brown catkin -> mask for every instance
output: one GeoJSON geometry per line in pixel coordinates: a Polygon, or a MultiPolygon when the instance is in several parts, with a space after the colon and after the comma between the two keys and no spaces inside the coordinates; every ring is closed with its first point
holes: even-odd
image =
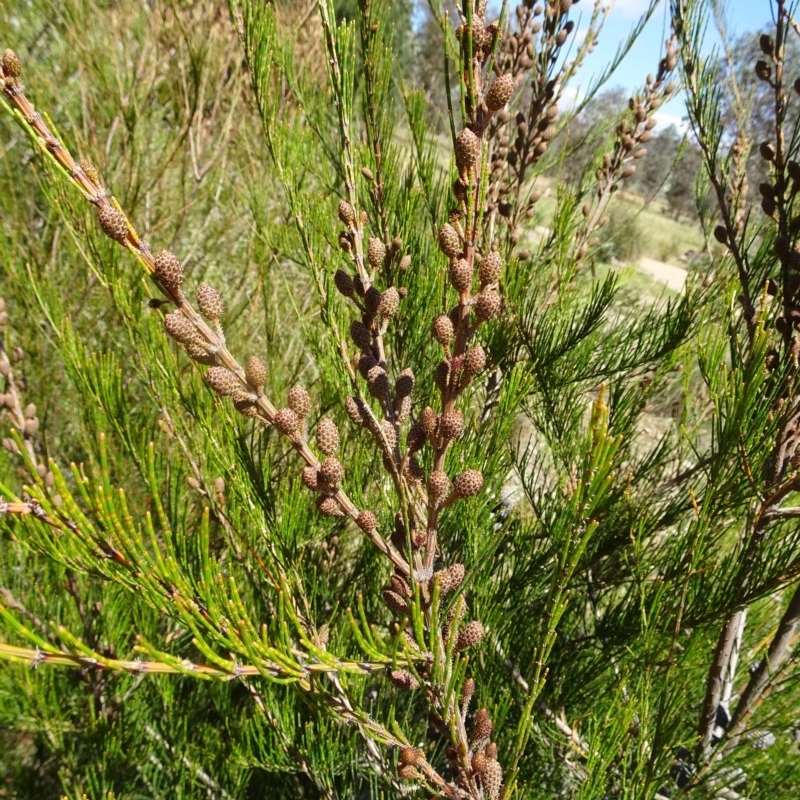
{"type": "Polygon", "coordinates": [[[383,241],[375,237],[371,237],[368,242],[367,255],[369,264],[373,269],[377,269],[382,266],[386,255],[386,248],[383,241]]]}
{"type": "Polygon", "coordinates": [[[473,268],[467,260],[462,258],[455,258],[450,261],[448,276],[451,284],[455,290],[462,294],[466,292],[471,288],[473,275],[473,268]]]}
{"type": "Polygon", "coordinates": [[[400,397],[395,399],[395,421],[399,424],[403,424],[409,419],[412,405],[411,397],[409,396],[400,397]]]}
{"type": "Polygon", "coordinates": [[[174,254],[167,250],[162,250],[154,260],[154,274],[163,287],[169,290],[174,290],[178,289],[182,282],[184,277],[182,265],[180,261],[174,254]]]}
{"type": "Polygon", "coordinates": [[[275,428],[285,435],[292,436],[299,430],[301,421],[295,411],[287,407],[285,407],[277,410],[273,421],[275,428]]]}
{"type": "Polygon", "coordinates": [[[394,317],[399,308],[400,299],[400,295],[395,287],[390,287],[381,294],[377,312],[386,318],[394,317]]]}
{"type": "Polygon", "coordinates": [[[470,677],[465,680],[461,692],[461,700],[462,704],[468,704],[475,692],[476,684],[474,678],[470,677]]]}
{"type": "Polygon", "coordinates": [[[415,384],[415,377],[413,372],[410,368],[406,368],[399,373],[395,383],[395,392],[396,396],[401,398],[409,396],[413,391],[415,384]]]}
{"type": "Polygon", "coordinates": [[[184,315],[177,311],[173,311],[164,317],[164,327],[167,334],[178,342],[183,345],[198,344],[200,341],[199,336],[194,326],[184,315]]]}
{"type": "Polygon", "coordinates": [[[259,416],[259,410],[251,398],[247,393],[242,395],[233,397],[233,404],[235,409],[245,417],[254,417],[259,416]]]}
{"type": "Polygon", "coordinates": [[[370,393],[377,399],[382,399],[387,396],[389,389],[389,385],[386,371],[381,367],[376,365],[369,370],[366,380],[370,393]]]}
{"type": "Polygon", "coordinates": [[[287,406],[303,419],[309,414],[311,407],[311,402],[310,397],[306,389],[302,386],[298,384],[290,389],[287,398],[287,406]]]}
{"type": "Polygon", "coordinates": [[[366,326],[361,322],[357,320],[352,320],[350,327],[350,334],[356,346],[365,351],[369,351],[371,347],[371,336],[366,326]]]}
{"type": "Polygon", "coordinates": [[[340,440],[338,428],[332,420],[326,417],[321,419],[316,429],[316,437],[317,445],[320,451],[327,456],[333,456],[338,452],[340,444],[340,440]]]}
{"type": "Polygon", "coordinates": [[[483,257],[479,266],[479,276],[482,287],[495,283],[499,280],[502,269],[502,259],[499,253],[492,251],[483,257]]]}
{"type": "Polygon", "coordinates": [[[435,429],[437,418],[436,412],[430,406],[426,406],[420,414],[418,421],[419,426],[426,436],[426,437],[431,435],[435,429]]]}
{"type": "Polygon", "coordinates": [[[398,760],[399,765],[404,766],[414,766],[420,763],[423,757],[423,752],[413,747],[405,746],[400,749],[398,760]]]}
{"type": "Polygon", "coordinates": [[[268,372],[267,365],[265,361],[257,355],[253,355],[248,358],[245,367],[245,371],[247,379],[250,385],[258,391],[262,389],[266,381],[268,372]]]}
{"type": "Polygon", "coordinates": [[[223,396],[228,396],[232,395],[240,388],[240,384],[236,375],[225,367],[213,366],[205,373],[205,380],[218,395],[223,396]]]}
{"type": "MultiPolygon", "coordinates": [[[[409,455],[404,464],[403,473],[407,479],[415,483],[419,483],[423,480],[425,475],[424,470],[415,455],[409,455]]],[[[414,449],[411,443],[411,431],[407,438],[407,445],[410,452],[414,449]]]]}
{"type": "Polygon", "coordinates": [[[435,370],[434,377],[435,384],[440,392],[446,392],[449,383],[451,371],[451,366],[449,360],[442,360],[437,366],[435,370]]]}
{"type": "Polygon", "coordinates": [[[16,53],[10,49],[6,49],[2,58],[2,65],[5,76],[16,79],[20,77],[22,72],[22,66],[21,61],[16,53]]]}
{"type": "Polygon", "coordinates": [[[305,486],[313,491],[317,491],[319,489],[318,478],[318,471],[316,467],[310,466],[306,466],[303,470],[301,476],[305,486]]]}
{"type": "Polygon", "coordinates": [[[502,108],[507,104],[511,97],[514,89],[514,80],[511,74],[505,74],[497,77],[492,84],[487,93],[485,99],[486,105],[490,113],[492,113],[502,108]]]}
{"type": "Polygon", "coordinates": [[[476,712],[473,728],[472,742],[484,742],[490,738],[493,730],[493,725],[487,709],[483,707],[476,712]]]}
{"type": "Polygon", "coordinates": [[[483,476],[478,470],[470,469],[458,475],[454,480],[453,488],[457,496],[461,498],[468,498],[478,493],[483,485],[483,476]]]}
{"type": "Polygon", "coordinates": [[[352,276],[342,269],[338,269],[334,275],[334,282],[337,289],[342,295],[349,298],[353,296],[354,292],[354,286],[352,276]]]}
{"type": "Polygon", "coordinates": [[[451,441],[461,436],[464,429],[463,413],[459,410],[454,410],[442,414],[439,420],[438,431],[439,435],[446,441],[451,441]]]}
{"type": "Polygon", "coordinates": [[[368,534],[374,533],[377,529],[377,519],[375,514],[369,510],[362,510],[356,518],[356,523],[361,530],[368,534]]]}
{"type": "Polygon", "coordinates": [[[381,294],[378,289],[371,285],[367,290],[364,296],[364,305],[367,312],[370,317],[373,317],[377,314],[381,299],[381,294]]]}
{"type": "Polygon", "coordinates": [[[406,443],[409,453],[414,453],[421,450],[428,438],[426,434],[418,424],[414,424],[410,428],[407,435],[406,443]]]}
{"type": "Polygon", "coordinates": [[[465,576],[465,566],[461,563],[456,563],[445,569],[439,571],[434,574],[434,579],[438,579],[440,595],[443,596],[452,592],[462,583],[465,576]]]}
{"type": "Polygon", "coordinates": [[[444,471],[440,470],[436,470],[429,475],[428,482],[428,491],[431,502],[436,506],[449,495],[451,487],[450,480],[444,471]]]}
{"type": "Polygon", "coordinates": [[[498,315],[501,309],[501,300],[497,291],[487,288],[480,292],[475,301],[474,308],[475,316],[479,322],[487,321],[498,315]]]}
{"type": "Polygon", "coordinates": [[[388,420],[382,420],[379,424],[380,437],[388,450],[392,450],[395,448],[397,441],[397,436],[394,424],[388,420]]]}
{"type": "Polygon", "coordinates": [[[356,221],[356,214],[351,204],[344,200],[340,200],[338,207],[338,215],[341,222],[351,228],[355,227],[356,221]]]}
{"type": "Polygon", "coordinates": [[[471,761],[471,765],[474,772],[480,774],[482,771],[486,763],[486,757],[484,751],[478,751],[473,754],[471,761]]]}
{"type": "Polygon", "coordinates": [[[127,239],[128,229],[127,221],[125,215],[115,207],[109,203],[104,203],[99,207],[98,217],[99,223],[104,233],[110,238],[120,243],[124,243],[127,239]]]}
{"type": "Polygon", "coordinates": [[[439,234],[439,245],[442,252],[449,258],[455,258],[460,256],[462,252],[461,240],[459,235],[455,228],[447,222],[441,228],[439,234]]]}
{"type": "Polygon", "coordinates": [[[344,468],[337,458],[333,456],[327,456],[321,464],[319,468],[319,474],[328,486],[334,489],[339,487],[344,477],[344,468]]]}
{"type": "Polygon", "coordinates": [[[382,595],[387,606],[396,613],[401,616],[408,614],[409,610],[409,605],[403,597],[392,589],[386,588],[382,590],[382,595]]]}
{"type": "Polygon", "coordinates": [[[481,779],[486,796],[492,800],[499,797],[502,784],[502,768],[498,761],[493,759],[487,759],[485,764],[481,772],[481,779]]]}
{"type": "Polygon", "coordinates": [[[458,135],[456,139],[455,146],[456,163],[460,172],[466,172],[473,168],[477,162],[480,156],[481,144],[480,140],[470,128],[464,128],[458,135]]]}
{"type": "Polygon", "coordinates": [[[453,341],[455,333],[452,321],[447,314],[442,314],[435,319],[432,328],[432,334],[438,343],[445,347],[453,341]]]}
{"type": "MultiPolygon", "coordinates": [[[[409,691],[418,688],[419,683],[412,673],[407,670],[392,670],[390,674],[390,679],[395,687],[402,690],[409,691]]],[[[411,748],[403,748],[406,749],[413,749],[411,748]]]]}
{"type": "Polygon", "coordinates": [[[222,313],[222,301],[221,296],[218,291],[206,283],[201,283],[197,291],[197,304],[201,314],[206,318],[216,323],[220,318],[222,313]]]}
{"type": "Polygon", "coordinates": [[[413,593],[410,586],[403,576],[398,574],[395,572],[390,578],[390,583],[393,590],[410,599],[413,593]]]}
{"type": "Polygon", "coordinates": [[[467,374],[471,376],[476,376],[485,370],[487,358],[483,347],[478,345],[469,349],[464,356],[464,368],[467,374]]]}
{"type": "Polygon", "coordinates": [[[474,620],[469,623],[459,632],[456,644],[456,650],[462,650],[475,646],[481,641],[484,635],[484,627],[480,621],[474,620]]]}
{"type": "Polygon", "coordinates": [[[326,516],[344,516],[344,512],[341,508],[337,500],[332,496],[326,495],[324,496],[319,496],[316,501],[317,508],[320,513],[326,516]]]}
{"type": "Polygon", "coordinates": [[[345,409],[348,417],[355,425],[362,426],[364,425],[367,417],[366,416],[363,402],[359,399],[351,396],[348,396],[345,401],[345,409]]]}

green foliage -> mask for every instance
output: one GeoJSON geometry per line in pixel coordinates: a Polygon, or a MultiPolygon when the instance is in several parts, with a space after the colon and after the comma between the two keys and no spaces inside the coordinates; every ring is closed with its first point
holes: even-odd
{"type": "MultiPolygon", "coordinates": [[[[675,37],[636,96],[592,121],[592,108],[558,111],[559,98],[603,24],[597,13],[566,61],[577,18],[568,2],[536,12],[523,2],[504,36],[489,35],[479,4],[464,2],[462,29],[446,29],[449,145],[443,147],[423,89],[413,85],[408,4],[319,2],[313,12],[248,0],[202,10],[191,4],[68,2],[0,9],[0,20],[24,66],[25,94],[4,55],[0,345],[4,436],[0,457],[0,658],[1,797],[392,797],[657,798],[679,791],[712,798],[741,778],[750,797],[768,784],[780,798],[797,794],[797,754],[790,735],[797,705],[798,539],[796,275],[796,96],[785,119],[785,159],[771,162],[773,213],[747,212],[741,146],[726,138],[716,62],[702,55],[703,3],[674,4],[675,37]],[[703,278],[669,301],[632,300],[613,269],[594,272],[598,261],[634,259],[651,219],[616,192],[635,180],[652,115],[670,93],[680,57],[698,147],[689,196],[706,198],[701,165],[718,205],[700,210],[706,227],[722,218],[703,278]],[[487,106],[493,64],[517,84],[507,110],[487,106]],[[114,214],[111,191],[128,226],[114,241],[94,217],[114,214]],[[181,287],[158,267],[162,246],[180,254],[181,287]],[[546,232],[533,233],[544,192],[553,211],[546,232]],[[221,317],[203,301],[204,281],[222,294],[221,317]],[[68,152],[93,160],[101,185],[68,152]],[[727,731],[713,725],[721,706],[732,713],[727,731]],[[30,117],[20,97],[53,117],[30,117]],[[476,275],[460,289],[462,260],[476,275]],[[191,333],[165,335],[177,318],[191,333]],[[480,472],[481,491],[461,489],[480,472]],[[339,447],[323,441],[335,423],[339,447]],[[324,477],[340,461],[344,479],[324,477]]],[[[682,161],[654,165],[670,201],[682,161]]],[[[792,30],[778,14],[777,41],[792,30]]]]}

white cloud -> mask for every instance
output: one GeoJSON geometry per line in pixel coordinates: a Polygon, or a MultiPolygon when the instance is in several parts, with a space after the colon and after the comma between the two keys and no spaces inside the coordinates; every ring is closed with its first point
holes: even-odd
{"type": "MultiPolygon", "coordinates": [[[[646,12],[650,4],[650,0],[616,0],[616,2],[613,1],[608,4],[612,6],[611,13],[631,19],[637,19],[646,12]]],[[[659,5],[663,4],[663,0],[660,0],[659,5]]]]}
{"type": "Polygon", "coordinates": [[[674,114],[657,112],[653,115],[657,122],[655,129],[656,132],[661,132],[673,124],[681,135],[686,134],[690,129],[688,122],[682,117],[674,114]]]}

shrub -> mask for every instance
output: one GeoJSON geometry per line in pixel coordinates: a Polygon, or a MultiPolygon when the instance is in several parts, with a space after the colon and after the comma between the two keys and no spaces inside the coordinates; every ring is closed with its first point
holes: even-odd
{"type": "Polygon", "coordinates": [[[47,24],[27,5],[3,14],[8,37],[42,22],[41,42],[2,55],[2,88],[9,124],[2,182],[2,401],[7,429],[0,465],[3,525],[0,704],[7,756],[3,791],[12,796],[163,797],[394,797],[414,792],[449,798],[668,796],[680,788],[702,797],[732,792],[744,779],[794,797],[798,771],[790,733],[798,696],[793,641],[798,621],[797,444],[796,117],[780,44],[793,29],[781,3],[758,70],[776,91],[776,138],[762,153],[772,168],[759,219],[744,208],[740,139],[729,154],[718,114],[716,66],[701,56],[704,4],[674,3],[674,34],[615,123],[613,140],[585,163],[582,181],[558,187],[552,228],[534,251],[517,247],[540,197],[536,188],[551,142],[568,123],[562,96],[600,30],[597,10],[578,40],[573,3],[520,4],[506,26],[486,18],[486,3],[463,2],[459,26],[445,29],[445,83],[460,90],[445,164],[421,93],[392,82],[407,55],[393,59],[386,6],[360,0],[352,22],[338,22],[333,3],[319,0],[314,20],[262,2],[230,0],[230,24],[222,8],[124,2],[103,8],[73,0],[47,7],[47,24]],[[644,154],[657,108],[675,89],[679,68],[689,89],[689,108],[720,218],[713,234],[725,249],[713,280],[662,306],[618,312],[616,275],[589,277],[612,198],[644,154]],[[302,56],[324,51],[325,89],[318,66],[302,56]],[[652,426],[654,404],[672,411],[652,426]]]}

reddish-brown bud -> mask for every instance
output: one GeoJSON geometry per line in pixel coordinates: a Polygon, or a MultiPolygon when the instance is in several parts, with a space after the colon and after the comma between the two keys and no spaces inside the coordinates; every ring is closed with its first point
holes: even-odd
{"type": "Polygon", "coordinates": [[[386,255],[386,248],[383,241],[375,237],[370,237],[368,244],[367,255],[369,264],[373,269],[377,269],[382,266],[386,255]]]}
{"type": "Polygon", "coordinates": [[[476,136],[474,132],[468,128],[464,128],[457,136],[455,144],[455,149],[456,163],[460,173],[467,172],[474,167],[480,157],[481,145],[480,139],[476,136]]]}
{"type": "Polygon", "coordinates": [[[22,68],[21,61],[16,53],[10,49],[6,49],[2,57],[2,64],[4,75],[11,78],[16,79],[21,76],[22,68]]]}
{"type": "Polygon", "coordinates": [[[337,500],[332,495],[326,495],[317,497],[316,504],[317,508],[320,513],[326,516],[344,516],[344,512],[341,508],[337,500]]]}
{"type": "Polygon", "coordinates": [[[447,257],[451,259],[459,257],[462,252],[462,248],[460,236],[454,227],[447,222],[442,227],[439,233],[439,245],[441,250],[447,257]]]}
{"type": "Polygon", "coordinates": [[[182,266],[180,261],[172,252],[163,249],[154,260],[154,274],[156,278],[162,286],[169,290],[177,290],[183,281],[184,276],[182,266]]]}
{"type": "Polygon", "coordinates": [[[344,200],[340,200],[338,207],[338,215],[341,222],[350,228],[355,227],[356,221],[356,214],[351,204],[344,200]]]}
{"type": "MultiPolygon", "coordinates": [[[[419,683],[415,676],[407,670],[392,670],[390,673],[390,678],[395,687],[402,690],[409,691],[418,688],[419,683]]],[[[402,748],[405,750],[413,750],[413,748],[402,748]]]]}
{"type": "Polygon", "coordinates": [[[345,297],[352,297],[354,293],[354,283],[351,275],[342,269],[337,269],[334,275],[334,283],[338,291],[345,297]]]}
{"type": "Polygon", "coordinates": [[[220,319],[222,312],[222,301],[221,296],[218,291],[206,283],[201,283],[197,291],[197,303],[201,314],[211,321],[216,322],[220,319]]]}
{"type": "Polygon", "coordinates": [[[435,319],[432,328],[432,332],[435,339],[443,346],[448,346],[452,341],[455,335],[454,328],[452,321],[447,314],[442,314],[435,319]]]}
{"type": "Polygon", "coordinates": [[[486,363],[486,354],[483,348],[479,345],[469,349],[464,356],[464,368],[466,373],[471,376],[477,376],[485,369],[486,363]]]}
{"type": "Polygon", "coordinates": [[[456,563],[445,569],[439,571],[434,574],[434,579],[438,579],[440,595],[444,596],[450,593],[459,587],[465,576],[465,568],[463,563],[456,563]]]}
{"type": "Polygon", "coordinates": [[[483,476],[478,470],[470,469],[458,475],[454,480],[453,488],[457,496],[461,498],[468,498],[478,493],[483,485],[483,476]]]}
{"type": "Polygon", "coordinates": [[[431,473],[428,479],[428,491],[430,499],[433,505],[437,505],[449,495],[451,487],[450,481],[445,472],[438,470],[431,473]]]}
{"type": "Polygon", "coordinates": [[[333,456],[327,456],[321,464],[319,468],[319,475],[331,489],[336,489],[339,487],[344,477],[344,469],[341,463],[333,456]]]}
{"type": "Polygon", "coordinates": [[[299,384],[292,387],[289,392],[287,398],[288,407],[294,411],[299,417],[304,418],[309,414],[311,405],[310,397],[306,389],[299,384]]]}
{"type": "Polygon", "coordinates": [[[277,430],[287,436],[293,436],[300,429],[301,419],[291,408],[286,407],[277,410],[273,423],[277,430]]]}
{"type": "Polygon", "coordinates": [[[214,366],[209,369],[204,376],[206,381],[216,394],[222,396],[231,396],[241,388],[240,383],[236,375],[225,367],[214,366]]]}
{"type": "Polygon", "coordinates": [[[487,288],[481,291],[476,298],[474,306],[474,311],[476,318],[479,322],[487,321],[498,315],[501,309],[502,305],[499,293],[496,290],[487,288]]]}
{"type": "Polygon", "coordinates": [[[317,445],[320,451],[327,456],[332,456],[337,453],[340,445],[340,440],[338,428],[334,422],[328,418],[322,418],[319,423],[316,429],[316,437],[317,445]]]}
{"type": "Polygon", "coordinates": [[[484,287],[488,285],[497,283],[500,277],[502,269],[502,260],[500,254],[495,251],[484,255],[479,266],[479,275],[481,286],[484,287]]]}
{"type": "Polygon", "coordinates": [[[473,275],[473,269],[470,263],[466,259],[460,258],[455,258],[450,261],[448,274],[452,287],[461,294],[467,292],[471,287],[473,275]]]}
{"type": "Polygon", "coordinates": [[[387,319],[393,317],[397,312],[399,308],[400,298],[398,291],[395,287],[390,287],[381,294],[377,312],[387,319]]]}
{"type": "Polygon", "coordinates": [[[371,510],[362,510],[358,515],[355,522],[362,531],[368,534],[374,533],[377,529],[377,521],[376,516],[371,510]]]}
{"type": "Polygon", "coordinates": [[[504,107],[508,102],[513,94],[514,86],[514,81],[511,74],[507,73],[499,76],[495,79],[488,91],[485,98],[486,105],[490,113],[492,113],[504,107]]]}
{"type": "Polygon", "coordinates": [[[486,797],[492,800],[499,797],[502,785],[503,775],[501,766],[497,760],[487,758],[486,762],[481,772],[481,779],[486,797]]]}
{"type": "Polygon", "coordinates": [[[475,646],[481,641],[484,635],[484,627],[480,621],[474,620],[466,625],[459,633],[456,643],[456,650],[462,650],[475,646]]]}
{"type": "Polygon", "coordinates": [[[100,206],[98,214],[98,218],[101,228],[108,237],[120,243],[124,243],[127,239],[128,229],[127,221],[125,215],[115,207],[109,203],[105,203],[100,206]]]}
{"type": "Polygon", "coordinates": [[[350,333],[353,340],[357,347],[364,351],[369,351],[371,347],[371,335],[365,325],[361,322],[357,320],[352,320],[350,327],[350,333]]]}

